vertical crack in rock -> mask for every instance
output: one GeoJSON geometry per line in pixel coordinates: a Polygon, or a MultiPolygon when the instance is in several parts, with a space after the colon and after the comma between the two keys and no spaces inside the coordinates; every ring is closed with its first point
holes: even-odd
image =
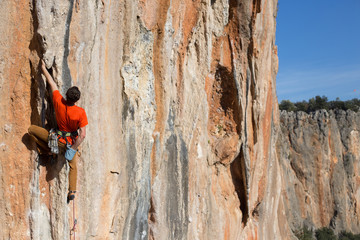
{"type": "MultiPolygon", "coordinates": [[[[41,74],[38,70],[38,62],[31,62],[37,60],[37,58],[33,56],[29,62],[31,71],[30,76],[31,74],[31,98],[30,102],[31,110],[31,123],[38,125],[45,126],[45,94],[46,88],[43,80],[42,79],[41,74]],[[40,114],[38,110],[39,103],[39,97],[40,99],[41,109],[40,114]]],[[[32,55],[41,56],[44,50],[39,42],[39,38],[40,36],[36,33],[39,25],[38,19],[36,13],[36,5],[35,0],[33,0],[31,12],[32,16],[33,32],[33,36],[30,42],[29,48],[32,53],[32,55]]]]}
{"type": "Polygon", "coordinates": [[[245,157],[243,151],[243,147],[241,147],[239,155],[236,157],[234,161],[230,164],[230,168],[232,180],[239,200],[240,202],[240,208],[243,215],[242,218],[242,222],[245,226],[249,217],[248,200],[246,177],[245,157]]]}
{"type": "MultiPolygon", "coordinates": [[[[46,47],[46,43],[45,36],[42,36],[38,33],[39,21],[37,14],[36,2],[37,1],[33,0],[31,12],[32,14],[33,33],[33,37],[30,42],[29,47],[31,54],[29,63],[30,65],[32,82],[31,83],[31,99],[30,103],[31,109],[31,123],[37,125],[44,127],[50,128],[56,126],[56,120],[53,105],[48,103],[52,102],[50,95],[46,93],[51,91],[50,90],[49,86],[45,86],[45,82],[42,78],[41,73],[39,67],[39,57],[41,58],[45,52],[46,47]]],[[[53,70],[52,68],[48,70],[53,77],[53,70]]]]}
{"type": "MultiPolygon", "coordinates": [[[[37,106],[38,108],[38,96],[42,94],[38,91],[42,89],[45,89],[45,86],[40,87],[38,79],[39,79],[39,76],[35,76],[37,75],[32,63],[31,64],[31,60],[29,63],[30,64],[31,72],[31,98],[30,102],[31,110],[31,123],[33,124],[40,125],[44,126],[41,115],[40,115],[37,106]]],[[[42,106],[42,110],[44,107],[45,106],[42,106]]]]}
{"type": "Polygon", "coordinates": [[[64,53],[62,65],[62,71],[63,87],[63,91],[66,89],[70,88],[72,84],[72,80],[69,67],[68,64],[68,59],[70,48],[69,49],[70,33],[70,26],[72,18],[74,4],[74,0],[70,0],[70,5],[66,21],[65,30],[66,28],[64,39],[64,53]]]}
{"type": "Polygon", "coordinates": [[[256,78],[255,74],[255,70],[253,64],[254,64],[253,57],[253,40],[251,40],[249,45],[248,52],[248,56],[249,68],[247,72],[247,99],[249,94],[250,94],[251,102],[252,102],[250,106],[252,107],[251,116],[251,122],[253,130],[253,140],[255,145],[257,142],[258,131],[258,127],[256,123],[258,122],[255,118],[256,110],[253,105],[253,104],[257,98],[256,96],[255,87],[256,83],[255,78],[256,78]]]}
{"type": "MultiPolygon", "coordinates": [[[[250,42],[249,43],[247,52],[249,71],[247,71],[247,77],[248,75],[247,82],[247,94],[251,93],[252,102],[253,102],[257,99],[256,90],[256,67],[254,59],[257,55],[257,53],[255,47],[255,37],[254,35],[255,31],[255,27],[256,15],[261,12],[261,0],[253,0],[252,11],[251,21],[249,23],[249,34],[250,34],[249,38],[250,42]]],[[[253,130],[253,138],[254,144],[256,144],[258,140],[257,141],[258,133],[258,127],[256,123],[259,122],[258,119],[255,119],[256,113],[255,114],[256,110],[253,105],[252,108],[252,113],[251,118],[253,130]]]]}
{"type": "Polygon", "coordinates": [[[261,12],[261,0],[253,0],[253,13],[256,14],[261,12]]]}

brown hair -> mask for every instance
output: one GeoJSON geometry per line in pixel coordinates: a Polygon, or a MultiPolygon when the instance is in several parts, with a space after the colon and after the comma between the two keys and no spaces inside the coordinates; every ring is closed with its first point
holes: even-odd
{"type": "Polygon", "coordinates": [[[79,87],[74,86],[70,88],[69,88],[66,93],[66,97],[68,102],[74,103],[78,101],[80,99],[81,93],[79,89],[77,88],[79,87]]]}

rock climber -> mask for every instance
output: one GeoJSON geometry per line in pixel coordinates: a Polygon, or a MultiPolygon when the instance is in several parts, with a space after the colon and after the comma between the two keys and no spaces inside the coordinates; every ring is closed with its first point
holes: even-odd
{"type": "MultiPolygon", "coordinates": [[[[67,197],[68,203],[75,198],[77,178],[77,163],[79,156],[77,150],[80,144],[84,141],[86,134],[86,127],[88,124],[87,116],[84,109],[75,105],[75,104],[80,98],[81,94],[78,87],[74,86],[68,89],[66,93],[66,100],[62,97],[54,80],[48,71],[43,60],[41,60],[41,69],[51,90],[56,119],[58,127],[56,133],[58,136],[58,146],[65,150],[65,158],[68,162],[70,167],[69,176],[69,191],[67,197]]],[[[48,145],[48,140],[49,132],[45,129],[35,125],[32,125],[28,131],[38,145],[39,154],[51,154],[48,145]]]]}

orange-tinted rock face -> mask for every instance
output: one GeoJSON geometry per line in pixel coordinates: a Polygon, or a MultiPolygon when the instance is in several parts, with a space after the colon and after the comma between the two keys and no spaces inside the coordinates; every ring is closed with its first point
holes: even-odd
{"type": "Polygon", "coordinates": [[[31,112],[31,70],[29,64],[29,54],[30,56],[29,44],[32,37],[31,14],[28,3],[19,1],[5,1],[0,4],[2,10],[0,31],[1,35],[0,42],[0,151],[0,196],[0,208],[1,214],[0,232],[1,238],[22,239],[29,238],[30,233],[29,224],[29,213],[31,188],[30,184],[34,164],[30,160],[30,152],[27,148],[29,145],[29,139],[24,135],[30,122],[31,112]]]}
{"type": "Polygon", "coordinates": [[[278,129],[278,115],[275,82],[277,63],[275,36],[276,0],[251,1],[149,0],[53,1],[35,0],[30,3],[10,2],[3,3],[2,25],[0,74],[1,86],[1,168],[0,197],[2,220],[0,238],[68,239],[72,223],[72,205],[66,205],[68,167],[62,156],[52,164],[43,159],[38,165],[35,146],[25,135],[30,124],[49,127],[55,127],[55,119],[44,81],[38,70],[38,60],[43,57],[62,93],[75,84],[83,91],[78,104],[86,110],[89,122],[86,140],[82,145],[78,171],[78,193],[76,198],[77,236],[81,239],[276,239],[289,237],[280,190],[283,180],[280,175],[275,146],[278,129]]]}

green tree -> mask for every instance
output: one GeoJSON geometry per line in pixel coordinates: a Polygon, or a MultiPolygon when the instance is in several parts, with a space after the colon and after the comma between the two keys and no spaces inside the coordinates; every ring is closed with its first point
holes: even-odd
{"type": "Polygon", "coordinates": [[[282,100],[280,104],[279,105],[279,109],[281,110],[285,110],[289,112],[291,111],[295,111],[295,109],[296,109],[294,104],[289,100],[282,100]]]}
{"type": "Polygon", "coordinates": [[[335,101],[328,101],[328,98],[325,96],[319,97],[321,96],[317,96],[313,98],[311,98],[307,101],[304,100],[304,101],[292,103],[290,100],[283,100],[279,105],[280,110],[293,111],[303,111],[308,113],[311,112],[322,109],[329,110],[341,109],[342,110],[351,110],[357,112],[360,110],[360,99],[355,98],[351,100],[346,101],[342,101],[338,98],[337,97],[335,101]]]}
{"type": "Polygon", "coordinates": [[[323,109],[328,110],[328,98],[325,96],[319,97],[321,96],[316,96],[315,99],[315,110],[318,110],[323,109]]]}
{"type": "Polygon", "coordinates": [[[346,110],[345,105],[345,103],[338,98],[337,97],[335,101],[330,101],[329,104],[329,109],[335,110],[336,109],[346,110]]]}
{"type": "Polygon", "coordinates": [[[307,101],[303,100],[305,101],[299,102],[297,102],[294,104],[296,109],[295,111],[299,111],[308,112],[309,105],[307,101]]]}
{"type": "Polygon", "coordinates": [[[313,240],[313,232],[305,226],[303,228],[295,232],[295,236],[300,240],[313,240]]]}
{"type": "Polygon", "coordinates": [[[339,235],[339,240],[360,240],[360,235],[355,235],[350,232],[342,231],[339,235]]]}
{"type": "Polygon", "coordinates": [[[311,112],[316,110],[316,103],[315,98],[310,98],[312,99],[309,99],[308,103],[308,107],[307,112],[311,112]]]}
{"type": "Polygon", "coordinates": [[[354,236],[353,234],[348,232],[342,231],[339,235],[339,240],[354,240],[354,236]]]}
{"type": "Polygon", "coordinates": [[[316,229],[315,235],[317,240],[337,240],[337,239],[332,229],[326,227],[322,227],[324,228],[321,228],[317,230],[316,229]]]}
{"type": "Polygon", "coordinates": [[[360,106],[360,102],[359,99],[351,99],[353,100],[349,100],[345,102],[345,107],[347,111],[349,109],[356,112],[358,111],[360,106]]]}

